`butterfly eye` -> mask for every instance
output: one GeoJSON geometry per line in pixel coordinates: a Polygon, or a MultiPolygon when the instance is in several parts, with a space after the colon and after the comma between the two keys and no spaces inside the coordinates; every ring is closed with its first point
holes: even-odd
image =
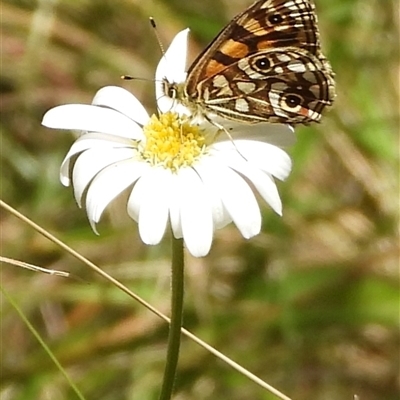
{"type": "Polygon", "coordinates": [[[274,14],[268,17],[268,22],[269,20],[270,24],[274,25],[282,23],[284,18],[283,18],[281,14],[274,14]]]}
{"type": "Polygon", "coordinates": [[[174,87],[170,86],[172,87],[169,87],[166,94],[167,94],[167,96],[173,99],[175,99],[177,96],[177,91],[174,87]]]}
{"type": "Polygon", "coordinates": [[[256,60],[255,65],[259,70],[266,70],[270,69],[271,65],[269,60],[267,57],[263,57],[256,60]]]}
{"type": "Polygon", "coordinates": [[[171,83],[166,79],[164,79],[163,82],[163,90],[166,96],[171,97],[169,98],[175,99],[177,96],[177,89],[175,84],[171,83]]]}

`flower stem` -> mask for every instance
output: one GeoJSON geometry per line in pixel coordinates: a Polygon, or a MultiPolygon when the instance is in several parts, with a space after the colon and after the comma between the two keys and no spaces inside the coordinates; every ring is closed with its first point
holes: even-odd
{"type": "Polygon", "coordinates": [[[167,357],[162,388],[159,400],[171,400],[176,373],[180,347],[181,333],[183,310],[184,284],[184,262],[183,239],[175,239],[173,236],[172,241],[172,260],[171,283],[171,318],[169,330],[167,357]]]}

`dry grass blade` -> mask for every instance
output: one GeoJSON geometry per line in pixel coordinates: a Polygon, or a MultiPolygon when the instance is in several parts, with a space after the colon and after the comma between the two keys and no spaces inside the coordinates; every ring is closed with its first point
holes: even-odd
{"type": "Polygon", "coordinates": [[[51,275],[63,277],[70,277],[70,273],[65,271],[61,271],[49,269],[30,264],[25,262],[1,256],[0,257],[0,262],[6,263],[12,265],[30,270],[32,271],[44,273],[51,275]]]}

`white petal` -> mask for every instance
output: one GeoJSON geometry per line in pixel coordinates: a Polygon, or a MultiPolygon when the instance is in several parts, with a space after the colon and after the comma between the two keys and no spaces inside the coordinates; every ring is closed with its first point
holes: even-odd
{"type": "Polygon", "coordinates": [[[146,184],[147,182],[146,176],[152,173],[152,167],[148,167],[137,181],[132,190],[128,200],[127,206],[127,210],[128,214],[131,218],[137,222],[139,222],[140,209],[144,202],[144,198],[146,197],[146,192],[148,188],[146,184]]]}
{"type": "Polygon", "coordinates": [[[257,143],[249,141],[240,141],[235,141],[240,152],[249,162],[267,173],[272,175],[281,180],[287,179],[292,167],[292,163],[291,159],[287,153],[281,149],[273,145],[266,143],[257,143]]]}
{"type": "Polygon", "coordinates": [[[227,167],[210,159],[201,166],[202,170],[201,175],[203,180],[207,180],[209,185],[213,187],[218,192],[227,211],[244,238],[249,238],[259,233],[261,228],[261,214],[255,197],[250,187],[241,176],[227,167]]]}
{"type": "Polygon", "coordinates": [[[96,148],[88,150],[81,154],[77,159],[74,165],[72,178],[75,198],[80,208],[83,193],[92,179],[102,170],[106,167],[117,162],[130,159],[132,158],[133,153],[132,149],[123,148],[119,149],[114,149],[110,150],[107,146],[107,148],[96,148]]]}
{"type": "Polygon", "coordinates": [[[196,172],[190,168],[183,168],[178,171],[179,184],[182,188],[181,192],[183,197],[181,200],[181,218],[183,237],[187,248],[192,255],[196,257],[201,257],[207,255],[211,247],[214,229],[211,208],[208,197],[205,193],[203,184],[196,172]]]}
{"type": "Polygon", "coordinates": [[[291,160],[287,153],[278,147],[270,144],[251,140],[235,140],[234,143],[230,142],[225,142],[215,143],[212,148],[217,150],[221,153],[210,153],[220,158],[220,154],[227,154],[232,153],[247,160],[249,163],[283,181],[289,175],[291,168],[291,160]]]}
{"type": "Polygon", "coordinates": [[[223,203],[218,193],[219,192],[218,187],[214,187],[216,182],[208,177],[211,172],[212,175],[212,171],[207,167],[207,158],[206,161],[202,160],[195,164],[193,167],[199,175],[204,185],[204,190],[208,197],[212,212],[214,227],[215,230],[220,229],[229,224],[232,220],[223,203]]]}
{"type": "Polygon", "coordinates": [[[134,183],[149,167],[149,165],[144,163],[128,160],[110,166],[103,170],[95,177],[88,190],[87,194],[86,205],[88,217],[94,231],[95,231],[95,224],[99,221],[104,210],[109,203],[119,194],[130,185],[134,183]]]}
{"type": "MultiPolygon", "coordinates": [[[[293,127],[289,125],[285,124],[259,123],[255,124],[241,123],[234,121],[230,121],[217,117],[211,119],[224,127],[233,139],[245,139],[259,141],[269,143],[283,148],[291,146],[295,143],[296,139],[293,127]]],[[[218,141],[230,140],[230,138],[222,133],[218,138],[218,141]]]]}
{"type": "Polygon", "coordinates": [[[156,83],[159,83],[164,78],[168,79],[169,82],[174,82],[179,83],[184,81],[186,77],[186,64],[189,28],[178,33],[174,38],[169,47],[161,59],[156,70],[156,83]]]}
{"type": "Polygon", "coordinates": [[[169,181],[171,176],[171,172],[163,168],[151,168],[149,173],[142,177],[135,186],[142,186],[141,190],[142,191],[138,222],[140,236],[143,242],[150,245],[154,245],[159,243],[164,235],[167,226],[169,211],[168,213],[169,201],[168,197],[169,189],[169,181]]]}
{"type": "Polygon", "coordinates": [[[236,152],[235,153],[231,152],[230,154],[226,153],[224,154],[224,158],[228,165],[249,179],[264,199],[272,208],[277,214],[282,215],[282,205],[276,185],[271,176],[247,162],[236,152]]]}
{"type": "Polygon", "coordinates": [[[138,124],[128,117],[115,110],[97,106],[78,104],[70,104],[68,105],[62,105],[51,109],[44,115],[42,123],[46,127],[58,129],[78,130],[104,133],[138,140],[143,137],[142,129],[138,124]]]}
{"type": "Polygon", "coordinates": [[[86,133],[77,139],[72,145],[69,151],[65,157],[61,165],[60,172],[60,177],[61,183],[65,186],[69,186],[70,182],[69,172],[70,168],[70,164],[71,158],[77,154],[86,150],[90,148],[104,148],[108,149],[112,151],[113,148],[122,148],[124,147],[131,148],[133,143],[130,139],[123,138],[115,136],[97,133],[86,133]]]}
{"type": "Polygon", "coordinates": [[[149,116],[146,110],[137,98],[130,92],[120,87],[114,86],[109,86],[101,89],[97,92],[92,102],[93,105],[109,107],[118,111],[140,124],[144,125],[149,121],[149,116]]]}
{"type": "Polygon", "coordinates": [[[166,52],[161,59],[156,70],[155,80],[156,80],[155,84],[157,104],[160,111],[165,112],[172,111],[173,109],[177,112],[181,112],[186,113],[186,110],[183,106],[179,105],[180,110],[176,109],[177,104],[175,100],[168,97],[164,91],[163,81],[166,80],[171,83],[181,83],[185,81],[186,77],[186,65],[187,49],[189,29],[185,29],[177,34],[166,52]]]}

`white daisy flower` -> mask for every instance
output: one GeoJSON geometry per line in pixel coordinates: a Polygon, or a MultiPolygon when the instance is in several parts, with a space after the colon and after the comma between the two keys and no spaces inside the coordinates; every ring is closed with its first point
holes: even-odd
{"type": "MultiPolygon", "coordinates": [[[[205,256],[210,250],[214,231],[233,221],[243,236],[249,238],[259,233],[261,228],[261,215],[253,187],[279,216],[283,207],[273,178],[283,180],[288,176],[291,166],[291,159],[279,146],[291,144],[294,137],[293,130],[287,126],[263,124],[254,125],[241,125],[219,121],[229,132],[235,143],[224,133],[216,134],[216,128],[209,124],[194,124],[185,110],[171,103],[171,99],[163,95],[157,82],[156,87],[158,107],[162,113],[150,117],[142,105],[130,92],[118,87],[105,87],[97,92],[91,105],[75,104],[58,106],[48,111],[43,118],[43,125],[52,128],[83,131],[81,135],[73,144],[61,166],[61,181],[66,187],[72,183],[76,200],[80,207],[84,204],[91,225],[94,231],[107,205],[123,191],[129,188],[130,194],[127,205],[128,215],[138,222],[140,236],[144,243],[154,245],[160,242],[169,223],[175,237],[184,239],[187,248],[193,256],[205,256]]],[[[184,30],[177,35],[157,68],[156,81],[163,77],[172,82],[182,82],[186,77],[185,71],[188,30],[184,30]]]]}

